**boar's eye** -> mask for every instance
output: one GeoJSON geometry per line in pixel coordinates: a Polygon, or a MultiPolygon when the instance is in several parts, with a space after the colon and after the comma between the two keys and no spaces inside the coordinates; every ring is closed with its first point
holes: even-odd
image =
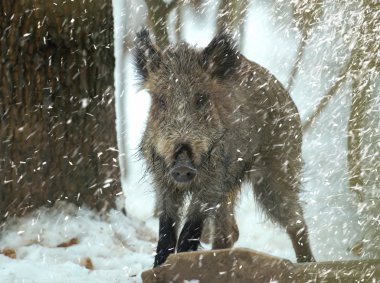
{"type": "Polygon", "coordinates": [[[199,108],[206,104],[206,103],[208,100],[208,95],[205,93],[200,93],[196,95],[196,104],[197,108],[199,108]]]}
{"type": "Polygon", "coordinates": [[[165,109],[166,107],[166,103],[164,99],[162,98],[164,97],[157,97],[156,100],[159,107],[159,109],[165,109]]]}

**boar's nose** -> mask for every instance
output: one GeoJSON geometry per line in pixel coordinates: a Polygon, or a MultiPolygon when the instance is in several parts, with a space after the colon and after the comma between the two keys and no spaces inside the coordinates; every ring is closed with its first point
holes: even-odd
{"type": "Polygon", "coordinates": [[[175,181],[184,183],[187,182],[191,181],[195,176],[197,172],[197,171],[194,167],[191,160],[192,151],[190,145],[186,144],[179,144],[176,151],[175,152],[175,161],[172,168],[170,172],[175,181]]]}
{"type": "Polygon", "coordinates": [[[195,176],[197,171],[196,170],[196,169],[184,164],[178,164],[171,170],[171,174],[175,181],[183,183],[191,181],[195,176]]]}

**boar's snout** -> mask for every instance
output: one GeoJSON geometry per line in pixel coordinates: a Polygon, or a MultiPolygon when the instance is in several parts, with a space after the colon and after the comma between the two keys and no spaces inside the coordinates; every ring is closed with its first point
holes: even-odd
{"type": "Polygon", "coordinates": [[[197,171],[193,165],[191,158],[192,154],[192,151],[190,146],[185,144],[184,145],[180,145],[176,151],[175,156],[175,160],[173,165],[170,171],[170,173],[174,180],[181,183],[189,182],[194,179],[197,173],[197,171]]]}
{"type": "Polygon", "coordinates": [[[196,175],[196,170],[195,168],[182,164],[184,165],[180,165],[176,166],[171,170],[171,174],[175,181],[182,183],[188,182],[192,180],[196,175]]]}

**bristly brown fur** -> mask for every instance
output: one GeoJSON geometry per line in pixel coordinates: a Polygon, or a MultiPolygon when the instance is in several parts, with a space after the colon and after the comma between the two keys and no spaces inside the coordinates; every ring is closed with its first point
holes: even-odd
{"type": "Polygon", "coordinates": [[[148,29],[145,28],[136,34],[135,47],[133,56],[134,60],[134,64],[136,67],[138,72],[140,83],[144,82],[148,79],[149,66],[154,67],[159,67],[159,59],[160,57],[157,50],[158,50],[151,41],[148,29]]]}
{"type": "Polygon", "coordinates": [[[231,74],[234,73],[239,65],[237,45],[230,35],[226,33],[221,33],[216,36],[204,50],[202,59],[204,64],[210,68],[213,75],[218,78],[222,79],[231,74]]]}

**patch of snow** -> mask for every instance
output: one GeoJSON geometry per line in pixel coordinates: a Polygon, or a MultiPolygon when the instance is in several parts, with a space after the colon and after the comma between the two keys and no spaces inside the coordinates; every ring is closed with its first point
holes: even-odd
{"type": "Polygon", "coordinates": [[[92,282],[97,283],[110,282],[141,282],[140,273],[152,266],[156,240],[155,233],[143,222],[130,216],[126,216],[119,211],[113,210],[106,216],[101,216],[86,208],[79,209],[70,204],[61,203],[50,209],[42,208],[22,218],[13,220],[7,222],[0,241],[0,249],[13,249],[16,254],[16,260],[0,254],[0,282],[34,282],[38,283],[51,282],[92,282]],[[57,247],[62,244],[68,243],[74,239],[74,244],[67,247],[57,247]],[[85,268],[86,261],[90,261],[93,269],[85,268]]]}

